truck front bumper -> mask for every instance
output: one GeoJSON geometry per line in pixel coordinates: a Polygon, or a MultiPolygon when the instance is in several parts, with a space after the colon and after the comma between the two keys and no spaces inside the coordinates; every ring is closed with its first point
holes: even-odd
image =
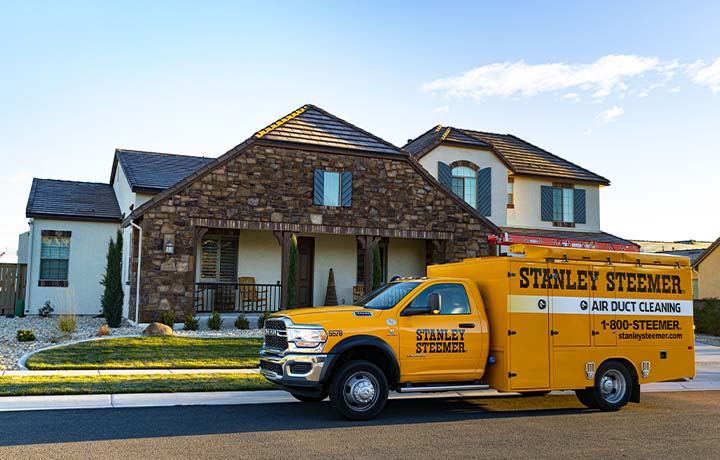
{"type": "Polygon", "coordinates": [[[333,356],[328,354],[296,354],[276,355],[263,350],[260,354],[260,373],[271,381],[290,391],[304,394],[322,392],[323,384],[333,356]]]}

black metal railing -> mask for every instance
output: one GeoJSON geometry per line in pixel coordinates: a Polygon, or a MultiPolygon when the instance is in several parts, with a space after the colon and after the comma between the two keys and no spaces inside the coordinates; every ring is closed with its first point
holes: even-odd
{"type": "Polygon", "coordinates": [[[195,283],[194,299],[195,311],[199,313],[210,313],[217,312],[221,313],[279,311],[281,299],[281,284],[249,284],[227,283],[195,283]]]}

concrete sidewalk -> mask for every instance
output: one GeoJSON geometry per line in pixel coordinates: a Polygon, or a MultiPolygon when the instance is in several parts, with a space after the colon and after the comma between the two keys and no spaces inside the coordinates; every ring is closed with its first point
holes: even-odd
{"type": "Polygon", "coordinates": [[[189,374],[209,374],[232,373],[257,373],[258,369],[120,369],[116,370],[42,370],[38,371],[20,370],[9,371],[11,370],[0,371],[0,376],[28,377],[31,376],[87,376],[110,375],[166,375],[189,374]]]}

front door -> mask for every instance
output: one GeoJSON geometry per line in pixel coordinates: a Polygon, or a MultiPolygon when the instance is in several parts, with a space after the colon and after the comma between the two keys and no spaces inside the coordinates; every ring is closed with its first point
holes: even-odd
{"type": "Polygon", "coordinates": [[[428,306],[428,295],[436,292],[440,297],[440,313],[405,316],[401,313],[398,319],[400,335],[400,362],[401,380],[405,382],[469,381],[478,378],[478,370],[482,347],[482,326],[476,305],[471,301],[465,286],[460,283],[437,283],[427,287],[416,295],[407,306],[428,306]]]}
{"type": "Polygon", "coordinates": [[[297,304],[298,307],[308,307],[313,306],[313,290],[314,254],[314,237],[297,237],[298,245],[298,265],[297,304]]]}

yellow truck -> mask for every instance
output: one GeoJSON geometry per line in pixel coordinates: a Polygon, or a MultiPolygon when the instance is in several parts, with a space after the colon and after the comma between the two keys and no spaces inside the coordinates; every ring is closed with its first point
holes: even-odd
{"type": "Polygon", "coordinates": [[[302,401],[319,401],[329,396],[332,405],[347,419],[365,420],[375,417],[384,407],[390,390],[402,393],[481,390],[486,389],[535,395],[557,390],[575,390],[579,400],[588,407],[611,411],[640,400],[640,384],[695,376],[691,270],[688,258],[651,254],[514,245],[507,256],[467,259],[462,262],[427,266],[428,277],[398,279],[379,288],[352,306],[298,309],[275,313],[266,322],[260,360],[260,372],[302,401]]]}

